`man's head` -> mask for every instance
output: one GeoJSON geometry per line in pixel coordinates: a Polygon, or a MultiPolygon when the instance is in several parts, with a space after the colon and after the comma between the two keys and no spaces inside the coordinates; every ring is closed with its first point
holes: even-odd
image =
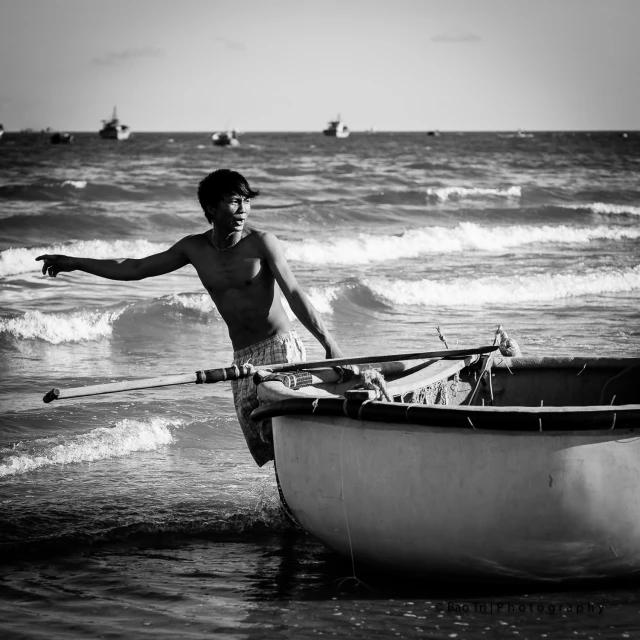
{"type": "Polygon", "coordinates": [[[238,172],[227,169],[219,169],[207,175],[199,184],[197,195],[199,202],[208,221],[212,224],[213,220],[209,207],[217,207],[220,202],[224,197],[239,196],[246,199],[250,199],[259,195],[259,191],[251,188],[247,180],[238,172]]]}

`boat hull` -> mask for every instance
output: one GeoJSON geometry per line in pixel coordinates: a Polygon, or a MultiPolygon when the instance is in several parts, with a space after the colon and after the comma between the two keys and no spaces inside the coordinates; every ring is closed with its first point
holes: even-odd
{"type": "Polygon", "coordinates": [[[102,139],[127,140],[130,136],[130,130],[118,130],[110,129],[108,130],[102,130],[98,133],[102,139]]]}
{"type": "Polygon", "coordinates": [[[347,131],[323,130],[323,134],[326,136],[340,138],[347,138],[351,132],[347,131]]]}
{"type": "Polygon", "coordinates": [[[239,141],[236,139],[232,139],[228,140],[224,139],[221,140],[217,139],[213,139],[211,143],[215,146],[226,147],[230,147],[228,146],[234,147],[239,145],[239,141]]]}
{"type": "Polygon", "coordinates": [[[378,398],[361,373],[349,381],[288,388],[276,380],[262,382],[257,391],[262,404],[254,413],[254,419],[272,418],[275,460],[284,499],[303,528],[342,555],[353,558],[355,564],[422,576],[506,581],[550,581],[602,579],[633,575],[640,571],[640,443],[640,358],[497,358],[484,355],[482,360],[466,357],[446,358],[403,368],[384,370],[388,399],[378,398]]]}
{"type": "Polygon", "coordinates": [[[640,441],[629,431],[530,433],[397,425],[326,416],[280,416],[273,419],[275,455],[282,491],[290,509],[303,527],[335,551],[365,565],[403,573],[512,581],[597,579],[628,575],[640,569],[640,441]]]}

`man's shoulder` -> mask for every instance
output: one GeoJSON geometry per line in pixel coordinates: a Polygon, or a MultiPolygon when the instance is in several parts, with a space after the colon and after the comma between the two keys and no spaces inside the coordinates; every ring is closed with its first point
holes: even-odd
{"type": "Polygon", "coordinates": [[[200,246],[204,243],[207,243],[207,232],[203,232],[198,234],[192,234],[184,237],[174,244],[175,247],[185,247],[183,248],[200,246]]]}
{"type": "Polygon", "coordinates": [[[277,243],[277,237],[272,232],[255,228],[256,227],[245,227],[245,229],[248,233],[247,236],[248,240],[250,238],[252,242],[262,246],[271,246],[275,243],[277,243]]]}

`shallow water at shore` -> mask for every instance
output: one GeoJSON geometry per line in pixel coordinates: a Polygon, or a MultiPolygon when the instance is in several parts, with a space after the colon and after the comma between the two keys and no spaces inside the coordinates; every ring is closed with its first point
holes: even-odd
{"type": "Polygon", "coordinates": [[[334,555],[305,534],[293,530],[283,534],[266,534],[206,540],[171,537],[108,545],[95,550],[85,549],[56,558],[35,558],[12,565],[0,585],[2,626],[10,638],[115,638],[142,637],[197,638],[203,637],[252,638],[376,637],[419,638],[634,638],[640,630],[637,585],[610,585],[606,588],[526,587],[453,584],[371,573],[354,573],[350,562],[334,555]]]}

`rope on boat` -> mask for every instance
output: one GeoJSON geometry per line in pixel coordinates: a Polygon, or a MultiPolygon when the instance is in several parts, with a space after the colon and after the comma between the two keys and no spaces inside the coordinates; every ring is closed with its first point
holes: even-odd
{"type": "Polygon", "coordinates": [[[504,364],[507,369],[511,375],[515,375],[511,369],[510,368],[505,358],[503,358],[498,361],[495,362],[498,364],[504,364]]]}
{"type": "Polygon", "coordinates": [[[494,340],[494,344],[499,338],[499,349],[502,355],[510,357],[515,357],[522,356],[521,350],[517,342],[509,337],[504,329],[503,325],[499,324],[496,333],[496,339],[494,340]]]}
{"type": "Polygon", "coordinates": [[[438,333],[439,337],[439,338],[444,344],[447,349],[449,348],[448,344],[445,337],[441,331],[440,326],[436,326],[436,329],[438,333]]]}
{"type": "Polygon", "coordinates": [[[394,402],[388,390],[384,376],[380,371],[372,368],[367,368],[361,371],[362,384],[360,388],[375,390],[378,396],[383,398],[389,402],[394,402]]]}
{"type": "Polygon", "coordinates": [[[342,429],[340,444],[340,461],[341,483],[341,498],[346,527],[351,559],[352,571],[353,576],[347,576],[333,582],[339,588],[346,582],[350,580],[354,580],[357,586],[363,585],[370,590],[375,591],[374,589],[358,578],[357,578],[355,570],[355,559],[349,525],[346,504],[344,486],[343,455],[343,447],[344,429],[342,429]]]}

